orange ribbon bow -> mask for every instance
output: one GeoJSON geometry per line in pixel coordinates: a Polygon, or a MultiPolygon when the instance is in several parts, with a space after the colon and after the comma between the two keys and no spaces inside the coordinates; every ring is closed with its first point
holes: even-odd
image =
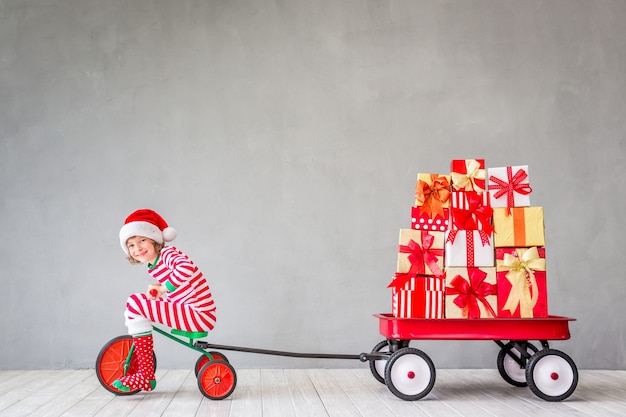
{"type": "Polygon", "coordinates": [[[415,198],[423,207],[423,211],[429,215],[432,219],[436,214],[444,216],[443,204],[449,200],[450,192],[450,185],[446,177],[435,174],[430,174],[430,183],[424,181],[420,179],[417,183],[416,188],[416,193],[415,198]]]}

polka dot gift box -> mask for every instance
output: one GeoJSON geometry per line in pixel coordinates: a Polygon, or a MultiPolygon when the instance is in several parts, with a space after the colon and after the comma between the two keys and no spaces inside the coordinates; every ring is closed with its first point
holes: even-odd
{"type": "Polygon", "coordinates": [[[449,227],[449,208],[442,209],[444,215],[428,213],[421,207],[411,207],[411,228],[416,230],[439,231],[446,231],[449,227]]]}

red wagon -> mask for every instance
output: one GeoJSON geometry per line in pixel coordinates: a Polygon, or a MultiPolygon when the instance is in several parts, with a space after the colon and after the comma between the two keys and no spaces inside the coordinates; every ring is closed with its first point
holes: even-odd
{"type": "Polygon", "coordinates": [[[384,353],[382,359],[370,360],[370,368],[375,378],[386,385],[393,394],[404,400],[417,400],[427,395],[435,384],[435,368],[429,356],[421,350],[409,346],[410,340],[492,340],[501,347],[497,360],[498,371],[505,381],[515,386],[528,386],[534,394],[547,401],[560,401],[570,396],[575,390],[578,380],[578,371],[572,359],[564,353],[549,347],[548,340],[568,340],[570,336],[568,323],[576,319],[559,316],[549,316],[544,318],[444,319],[411,319],[397,318],[390,314],[375,314],[379,321],[379,331],[387,339],[374,346],[373,352],[384,353]],[[537,348],[531,341],[540,341],[541,349],[537,348]]]}

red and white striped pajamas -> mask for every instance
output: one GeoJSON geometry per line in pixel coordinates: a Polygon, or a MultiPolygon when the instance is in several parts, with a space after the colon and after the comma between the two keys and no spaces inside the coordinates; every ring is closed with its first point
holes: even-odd
{"type": "Polygon", "coordinates": [[[148,273],[162,284],[173,290],[167,292],[167,297],[154,300],[149,299],[146,294],[138,293],[130,295],[126,303],[125,321],[129,334],[134,335],[152,331],[152,323],[159,323],[171,328],[187,331],[209,331],[213,329],[216,321],[215,306],[209,286],[202,273],[188,257],[174,247],[169,246],[162,249],[155,266],[148,269],[148,273]]]}

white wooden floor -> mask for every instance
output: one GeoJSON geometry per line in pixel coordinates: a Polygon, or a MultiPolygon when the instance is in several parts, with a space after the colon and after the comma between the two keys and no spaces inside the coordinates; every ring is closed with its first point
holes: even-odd
{"type": "Polygon", "coordinates": [[[375,380],[366,365],[361,369],[257,369],[237,370],[238,383],[235,392],[227,399],[220,401],[207,400],[198,390],[194,373],[189,370],[157,370],[158,387],[154,392],[118,397],[101,388],[93,369],[81,370],[0,371],[0,416],[69,416],[86,417],[90,416],[139,417],[166,416],[174,417],[213,416],[249,417],[354,416],[382,417],[501,416],[511,417],[572,416],[626,416],[626,371],[579,371],[579,384],[573,395],[563,402],[553,403],[539,399],[527,388],[516,388],[503,381],[496,369],[466,370],[437,370],[436,384],[429,395],[419,401],[409,402],[398,399],[382,384],[375,380]]]}

